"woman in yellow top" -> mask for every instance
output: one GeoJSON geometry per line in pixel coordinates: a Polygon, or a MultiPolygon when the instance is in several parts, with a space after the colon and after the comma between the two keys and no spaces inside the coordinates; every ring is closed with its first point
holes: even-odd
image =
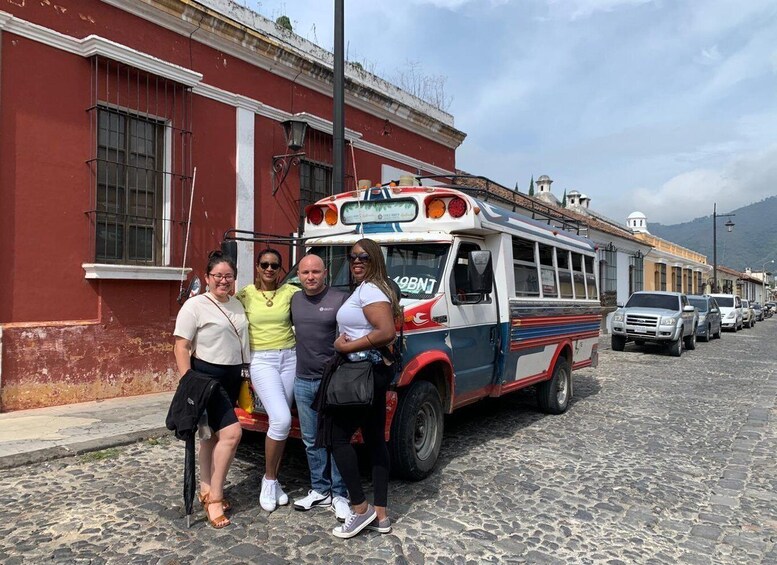
{"type": "Polygon", "coordinates": [[[291,425],[291,413],[296,367],[295,338],[292,328],[290,312],[291,297],[299,288],[289,284],[278,286],[282,262],[280,252],[267,247],[258,254],[256,283],[240,290],[235,297],[244,305],[249,324],[251,356],[250,370],[252,385],[269,417],[269,428],[266,436],[265,447],[266,470],[262,480],[260,506],[270,513],[279,505],[289,504],[289,499],[282,489],[277,479],[280,464],[291,425]]]}

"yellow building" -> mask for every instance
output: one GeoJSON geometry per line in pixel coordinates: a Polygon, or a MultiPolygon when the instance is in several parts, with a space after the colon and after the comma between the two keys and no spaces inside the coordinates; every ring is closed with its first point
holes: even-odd
{"type": "MultiPolygon", "coordinates": [[[[687,294],[704,294],[710,291],[709,283],[713,269],[708,263],[705,255],[653,235],[648,232],[646,216],[640,212],[634,212],[627,218],[627,225],[641,241],[653,247],[644,257],[644,290],[683,292],[687,294]]],[[[720,276],[720,265],[718,269],[720,276]]]]}

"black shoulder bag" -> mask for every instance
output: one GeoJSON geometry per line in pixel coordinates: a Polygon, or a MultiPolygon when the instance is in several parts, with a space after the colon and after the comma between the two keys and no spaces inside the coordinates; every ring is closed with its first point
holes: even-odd
{"type": "Polygon", "coordinates": [[[374,390],[373,373],[373,362],[369,360],[352,362],[344,362],[337,367],[332,375],[326,391],[326,404],[333,407],[362,406],[367,406],[372,403],[374,390]]]}

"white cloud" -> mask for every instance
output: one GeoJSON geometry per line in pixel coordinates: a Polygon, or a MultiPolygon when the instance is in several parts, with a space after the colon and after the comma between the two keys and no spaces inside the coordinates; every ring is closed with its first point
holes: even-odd
{"type": "Polygon", "coordinates": [[[623,9],[646,4],[653,3],[655,0],[548,0],[548,4],[551,10],[556,13],[571,20],[583,19],[601,12],[612,12],[619,9],[623,9]]]}
{"type": "MultiPolygon", "coordinates": [[[[638,207],[654,221],[672,223],[711,213],[711,198],[718,198],[719,209],[734,206],[731,194],[743,205],[777,193],[775,133],[777,124],[774,95],[777,90],[777,4],[772,0],[677,2],[662,0],[403,0],[376,2],[356,1],[346,3],[346,40],[349,59],[373,64],[376,71],[389,79],[407,60],[418,61],[425,74],[447,76],[446,93],[454,98],[450,111],[468,138],[457,152],[458,167],[513,187],[517,180],[524,191],[531,175],[548,174],[555,179],[554,192],[575,188],[591,196],[593,208],[619,221],[638,207]]],[[[332,40],[333,3],[316,0],[265,0],[260,13],[272,18],[286,12],[299,34],[330,49],[332,40]]]]}
{"type": "Polygon", "coordinates": [[[753,154],[739,156],[717,168],[700,168],[678,174],[656,188],[640,187],[633,190],[633,201],[612,206],[618,217],[625,218],[630,211],[639,209],[647,215],[649,221],[667,224],[683,222],[712,213],[713,203],[717,203],[718,211],[722,213],[777,194],[777,144],[772,146],[753,154]]]}
{"type": "Polygon", "coordinates": [[[703,49],[702,50],[698,59],[696,60],[701,64],[707,65],[716,63],[721,60],[721,56],[717,45],[713,45],[712,47],[703,49]]]}

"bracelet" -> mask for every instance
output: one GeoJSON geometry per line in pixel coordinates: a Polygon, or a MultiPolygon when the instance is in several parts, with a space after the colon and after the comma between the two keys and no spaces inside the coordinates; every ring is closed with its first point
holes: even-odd
{"type": "Polygon", "coordinates": [[[375,344],[371,341],[368,334],[364,336],[367,340],[371,347],[375,348],[375,344]]]}

